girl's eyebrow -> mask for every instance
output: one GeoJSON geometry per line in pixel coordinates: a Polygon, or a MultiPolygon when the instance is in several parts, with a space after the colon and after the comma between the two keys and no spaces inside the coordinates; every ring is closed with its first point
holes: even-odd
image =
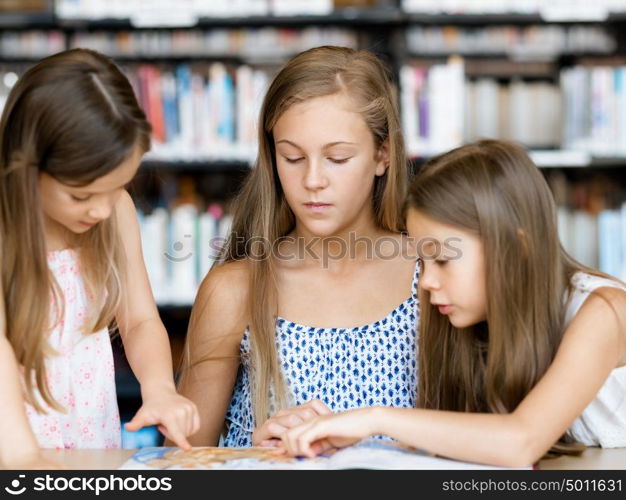
{"type": "Polygon", "coordinates": [[[286,139],[283,139],[276,142],[276,145],[283,143],[286,143],[290,145],[299,149],[301,149],[300,146],[299,146],[293,142],[286,139]]]}
{"type": "MultiPolygon", "coordinates": [[[[79,186],[70,186],[70,188],[74,189],[81,192],[82,193],[92,195],[96,195],[101,193],[98,191],[92,191],[88,190],[83,187],[79,186]]],[[[122,188],[125,189],[130,186],[133,180],[132,178],[131,180],[127,182],[120,186],[119,187],[118,189],[122,188]]]]}
{"type": "Polygon", "coordinates": [[[324,145],[324,148],[328,148],[339,145],[351,145],[356,146],[357,144],[352,142],[346,141],[338,141],[330,143],[324,145]]]}

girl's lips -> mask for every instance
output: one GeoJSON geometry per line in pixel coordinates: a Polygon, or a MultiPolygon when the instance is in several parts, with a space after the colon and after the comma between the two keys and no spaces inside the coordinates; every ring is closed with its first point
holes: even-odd
{"type": "Polygon", "coordinates": [[[452,311],[453,307],[452,305],[437,305],[439,312],[443,315],[447,315],[452,311]]]}
{"type": "Polygon", "coordinates": [[[89,223],[81,221],[80,220],[80,224],[86,227],[92,227],[97,223],[89,223]]]}
{"type": "Polygon", "coordinates": [[[333,206],[331,204],[315,202],[310,202],[308,203],[304,203],[304,206],[308,209],[314,212],[321,212],[333,206]]]}

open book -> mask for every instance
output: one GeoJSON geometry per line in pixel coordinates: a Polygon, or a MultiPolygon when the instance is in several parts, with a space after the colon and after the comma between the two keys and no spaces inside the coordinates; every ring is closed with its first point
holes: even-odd
{"type": "Polygon", "coordinates": [[[240,448],[198,447],[186,452],[176,447],[143,448],[122,465],[120,469],[184,470],[203,469],[320,469],[474,469],[499,469],[497,467],[440,458],[409,448],[388,440],[367,439],[353,446],[341,449],[331,454],[321,455],[312,459],[275,456],[273,448],[262,448],[258,447],[240,448]]]}

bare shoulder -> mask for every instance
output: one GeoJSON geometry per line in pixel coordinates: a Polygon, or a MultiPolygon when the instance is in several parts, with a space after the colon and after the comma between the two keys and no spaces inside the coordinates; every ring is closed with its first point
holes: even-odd
{"type": "Polygon", "coordinates": [[[600,298],[603,299],[610,308],[611,309],[610,314],[613,314],[615,321],[618,334],[618,342],[621,348],[621,356],[619,362],[619,366],[626,366],[626,290],[620,289],[613,287],[604,287],[596,291],[600,298]]]}
{"type": "Polygon", "coordinates": [[[621,323],[622,330],[626,329],[626,290],[615,287],[607,286],[595,289],[584,302],[578,314],[584,314],[597,316],[601,316],[607,320],[617,323],[621,323]]]}
{"type": "Polygon", "coordinates": [[[138,227],[137,213],[136,210],[135,205],[129,193],[124,189],[121,195],[115,205],[115,214],[120,231],[123,235],[125,230],[128,230],[132,227],[138,227]]]}
{"type": "MultiPolygon", "coordinates": [[[[601,297],[610,304],[616,306],[621,306],[623,307],[626,303],[626,290],[617,287],[609,286],[605,286],[595,289],[590,295],[590,297],[597,296],[601,297]]],[[[626,312],[622,308],[621,312],[626,312]]]]}
{"type": "Polygon", "coordinates": [[[615,346],[620,354],[619,359],[619,366],[626,364],[626,291],[616,287],[600,287],[593,291],[585,301],[572,321],[566,335],[570,330],[578,332],[578,335],[592,335],[596,342],[608,342],[615,346]]]}
{"type": "Polygon", "coordinates": [[[116,213],[119,216],[127,215],[131,213],[135,214],[135,206],[131,196],[130,195],[127,190],[124,189],[119,199],[115,205],[116,213]]]}
{"type": "Polygon", "coordinates": [[[249,264],[246,260],[237,260],[215,266],[207,273],[200,286],[193,307],[190,329],[211,332],[215,334],[241,336],[247,325],[247,308],[249,264]]]}
{"type": "Polygon", "coordinates": [[[207,274],[200,285],[199,294],[206,295],[215,295],[225,298],[242,300],[246,298],[248,285],[249,271],[249,262],[246,260],[235,260],[214,266],[207,274]]]}

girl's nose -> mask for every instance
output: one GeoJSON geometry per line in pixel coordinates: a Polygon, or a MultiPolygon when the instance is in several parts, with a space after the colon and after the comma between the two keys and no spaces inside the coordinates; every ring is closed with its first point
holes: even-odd
{"type": "Polygon", "coordinates": [[[309,160],[306,169],[303,181],[305,188],[311,190],[316,190],[323,189],[328,186],[328,180],[323,170],[323,166],[318,162],[314,160],[309,160]]]}
{"type": "Polygon", "coordinates": [[[424,265],[420,279],[421,286],[428,291],[438,290],[440,287],[440,283],[438,278],[435,272],[432,268],[432,264],[428,264],[424,260],[424,265]]]}
{"type": "Polygon", "coordinates": [[[108,199],[104,199],[91,206],[88,212],[89,217],[99,221],[107,219],[111,216],[112,210],[112,203],[108,199]]]}

